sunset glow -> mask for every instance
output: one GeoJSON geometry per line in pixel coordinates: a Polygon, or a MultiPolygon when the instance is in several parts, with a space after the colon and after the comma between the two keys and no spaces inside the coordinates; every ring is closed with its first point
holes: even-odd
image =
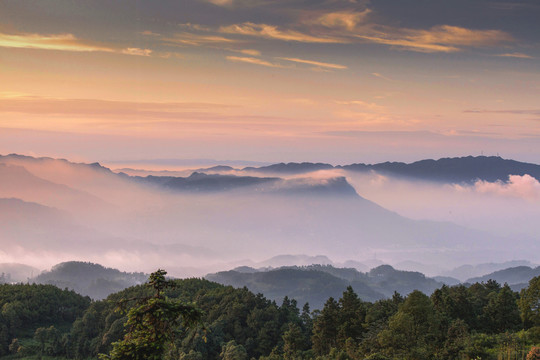
{"type": "Polygon", "coordinates": [[[532,162],[540,156],[540,115],[539,26],[540,6],[533,0],[510,4],[494,0],[427,3],[418,8],[415,1],[218,1],[188,0],[182,1],[111,3],[98,4],[79,1],[5,1],[0,4],[0,153],[15,152],[105,161],[163,157],[189,157],[267,161],[324,161],[337,164],[355,161],[412,160],[429,157],[496,154],[532,162]],[[74,142],[94,142],[100,146],[73,146],[74,142]]]}

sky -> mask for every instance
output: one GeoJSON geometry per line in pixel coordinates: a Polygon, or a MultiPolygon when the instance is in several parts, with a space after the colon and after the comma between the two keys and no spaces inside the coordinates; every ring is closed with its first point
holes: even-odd
{"type": "Polygon", "coordinates": [[[540,163],[540,3],[536,0],[455,0],[451,1],[423,0],[164,0],[160,1],[70,0],[1,0],[0,5],[0,154],[16,153],[67,158],[72,160],[112,162],[148,159],[207,159],[269,162],[318,161],[340,164],[356,162],[404,161],[466,155],[495,155],[530,162],[540,163]]]}

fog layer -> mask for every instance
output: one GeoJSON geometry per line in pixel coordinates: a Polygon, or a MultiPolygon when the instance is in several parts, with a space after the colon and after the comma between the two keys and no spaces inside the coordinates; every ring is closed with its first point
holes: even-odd
{"type": "Polygon", "coordinates": [[[364,174],[338,170],[274,177],[247,185],[240,170],[235,178],[227,168],[227,176],[198,174],[186,188],[185,181],[176,181],[170,186],[113,172],[97,164],[75,164],[64,160],[44,159],[16,156],[0,157],[0,261],[25,263],[43,269],[62,261],[73,260],[91,261],[129,271],[152,271],[161,266],[176,276],[204,275],[209,272],[261,261],[280,254],[324,255],[335,261],[380,261],[393,264],[406,261],[443,265],[440,271],[464,264],[524,259],[536,262],[540,260],[530,249],[535,243],[538,228],[531,219],[538,215],[539,201],[528,193],[536,190],[537,183],[526,176],[512,177],[508,183],[440,184],[400,180],[372,172],[364,174]]]}

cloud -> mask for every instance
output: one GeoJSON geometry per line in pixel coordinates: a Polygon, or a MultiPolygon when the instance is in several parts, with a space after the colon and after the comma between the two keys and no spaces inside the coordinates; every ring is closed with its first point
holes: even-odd
{"type": "Polygon", "coordinates": [[[461,47],[477,47],[492,46],[504,42],[512,41],[512,36],[502,31],[496,30],[474,30],[461,27],[446,25],[439,25],[427,30],[381,27],[380,30],[371,29],[355,34],[354,36],[369,42],[399,47],[411,51],[431,53],[434,52],[445,52],[447,53],[461,51],[461,47]]]}
{"type": "Polygon", "coordinates": [[[334,69],[347,69],[347,66],[337,64],[327,63],[310,60],[301,59],[297,58],[293,58],[279,57],[278,59],[294,62],[306,64],[313,65],[320,67],[334,69]]]}
{"type": "Polygon", "coordinates": [[[219,44],[228,44],[240,42],[238,40],[226,38],[221,36],[213,35],[196,34],[192,33],[183,32],[178,34],[171,38],[164,38],[163,41],[170,44],[177,45],[186,45],[197,46],[219,44]]]}
{"type": "Polygon", "coordinates": [[[504,57],[518,58],[525,59],[533,59],[533,57],[529,55],[522,53],[506,53],[502,54],[499,54],[495,56],[504,57]]]}
{"type": "Polygon", "coordinates": [[[16,34],[18,35],[0,33],[0,47],[15,48],[41,49],[48,50],[72,51],[79,52],[116,52],[112,48],[86,43],[77,38],[72,34],[55,34],[51,35],[35,34],[16,34]]]}
{"type": "Polygon", "coordinates": [[[293,30],[280,30],[276,26],[265,24],[257,24],[249,22],[247,22],[240,24],[235,24],[222,27],[218,30],[223,33],[240,35],[258,37],[277,40],[310,43],[345,43],[349,41],[342,38],[325,36],[315,36],[293,30]]]}
{"type": "Polygon", "coordinates": [[[211,3],[218,6],[225,7],[235,7],[239,6],[244,7],[252,7],[260,5],[265,5],[263,4],[273,1],[271,0],[202,0],[202,1],[211,3]]]}
{"type": "Polygon", "coordinates": [[[324,26],[324,27],[331,28],[345,29],[351,31],[355,29],[357,25],[365,21],[366,18],[371,11],[372,10],[367,9],[361,12],[351,11],[347,11],[335,12],[327,13],[316,18],[305,21],[308,24],[324,26]]]}
{"type": "Polygon", "coordinates": [[[370,74],[372,75],[379,78],[389,81],[393,81],[391,79],[379,73],[375,72],[370,74]]]}
{"type": "Polygon", "coordinates": [[[270,67],[278,68],[282,68],[283,66],[279,64],[269,62],[258,58],[250,57],[249,57],[248,57],[226,56],[227,60],[235,62],[243,62],[253,64],[270,67]]]}
{"type": "Polygon", "coordinates": [[[157,33],[154,32],[149,30],[146,30],[139,33],[146,36],[161,36],[161,34],[157,33]]]}
{"type": "Polygon", "coordinates": [[[130,55],[145,56],[151,56],[152,52],[153,51],[149,49],[133,48],[126,48],[126,49],[121,50],[122,54],[130,55]]]}
{"type": "Polygon", "coordinates": [[[243,49],[239,50],[233,50],[247,55],[254,56],[260,56],[261,54],[261,52],[257,50],[251,49],[243,49]]]}
{"type": "Polygon", "coordinates": [[[282,28],[268,24],[258,24],[250,22],[219,27],[219,33],[249,36],[270,39],[308,43],[353,43],[366,42],[386,45],[410,51],[429,53],[441,52],[448,53],[462,51],[464,47],[482,47],[493,46],[513,40],[512,36],[501,30],[478,30],[448,25],[440,25],[427,29],[417,29],[401,28],[368,23],[364,22],[369,10],[360,13],[352,12],[335,12],[322,15],[314,19],[304,20],[299,23],[305,27],[304,31],[282,28]]]}
{"type": "Polygon", "coordinates": [[[204,0],[211,3],[215,5],[222,6],[229,6],[233,5],[234,1],[235,0],[204,0]]]}
{"type": "Polygon", "coordinates": [[[47,50],[82,52],[100,52],[119,53],[128,55],[147,56],[151,56],[152,50],[148,49],[134,48],[116,49],[99,45],[95,45],[77,38],[72,34],[55,34],[51,35],[35,34],[16,34],[18,35],[0,33],[0,47],[13,48],[21,48],[47,50]]]}
{"type": "Polygon", "coordinates": [[[472,192],[520,198],[533,201],[540,199],[540,182],[535,178],[527,174],[522,176],[518,175],[510,175],[507,182],[498,181],[494,182],[490,182],[481,180],[476,181],[473,186],[464,186],[455,184],[454,189],[461,192],[472,192]]]}

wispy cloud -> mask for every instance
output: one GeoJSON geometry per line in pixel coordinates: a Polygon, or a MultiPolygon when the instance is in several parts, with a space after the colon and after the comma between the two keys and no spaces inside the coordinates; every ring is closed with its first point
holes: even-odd
{"type": "Polygon", "coordinates": [[[198,34],[192,33],[185,32],[174,35],[174,37],[165,38],[162,40],[166,43],[174,45],[193,46],[199,46],[221,44],[230,44],[239,42],[238,40],[226,38],[222,36],[213,35],[205,34],[198,34]]]}
{"type": "Polygon", "coordinates": [[[145,56],[151,56],[151,55],[153,51],[149,49],[133,48],[127,48],[120,51],[124,54],[130,55],[145,56]]]}
{"type": "Polygon", "coordinates": [[[240,50],[230,50],[233,51],[240,52],[240,53],[252,56],[260,56],[261,54],[261,52],[257,50],[251,49],[242,49],[240,50]]]}
{"type": "Polygon", "coordinates": [[[338,64],[328,63],[310,60],[295,58],[279,57],[278,59],[299,63],[305,64],[312,65],[324,68],[337,69],[347,69],[347,66],[342,65],[338,64]]]}
{"type": "Polygon", "coordinates": [[[161,36],[161,34],[157,33],[154,32],[149,30],[147,30],[140,32],[141,35],[150,36],[161,36]]]}
{"type": "Polygon", "coordinates": [[[379,30],[375,31],[369,30],[354,34],[355,37],[370,42],[398,47],[404,49],[413,51],[430,53],[435,52],[445,52],[447,53],[460,51],[464,47],[479,47],[492,46],[504,42],[512,41],[512,37],[508,34],[499,30],[474,30],[461,27],[445,25],[440,25],[427,30],[391,28],[383,27],[379,30]]]}
{"type": "Polygon", "coordinates": [[[237,62],[241,62],[258,65],[269,67],[277,68],[281,68],[284,67],[284,66],[257,58],[253,57],[243,57],[231,56],[227,56],[226,59],[230,61],[237,62]]]}
{"type": "Polygon", "coordinates": [[[117,53],[129,55],[148,56],[152,55],[152,50],[131,47],[123,49],[118,49],[101,45],[95,44],[79,39],[72,34],[58,34],[46,35],[33,33],[31,34],[10,34],[0,33],[0,47],[13,48],[21,48],[45,50],[80,52],[102,52],[117,53]]]}
{"type": "Polygon", "coordinates": [[[522,53],[506,53],[502,54],[499,54],[495,56],[504,57],[518,58],[525,59],[533,59],[533,57],[529,55],[522,53]]]}
{"type": "Polygon", "coordinates": [[[33,33],[31,34],[8,34],[0,33],[0,47],[15,48],[25,48],[51,50],[69,51],[82,52],[93,52],[97,51],[102,52],[116,52],[112,48],[99,45],[94,45],[83,41],[77,38],[72,34],[58,34],[46,35],[33,33]]]}
{"type": "Polygon", "coordinates": [[[375,72],[370,74],[372,75],[379,78],[389,81],[391,81],[393,80],[379,73],[375,72]]]}
{"type": "Polygon", "coordinates": [[[265,0],[202,0],[202,1],[211,3],[218,6],[227,7],[239,7],[237,6],[246,7],[252,7],[256,6],[270,2],[271,1],[265,0]]]}
{"type": "Polygon", "coordinates": [[[223,33],[248,36],[287,41],[310,43],[344,43],[348,42],[346,39],[328,36],[316,36],[294,30],[286,29],[279,29],[277,26],[265,24],[257,24],[249,22],[247,22],[240,24],[235,24],[222,27],[218,30],[223,33]]]}
{"type": "Polygon", "coordinates": [[[206,0],[204,1],[209,2],[215,5],[224,6],[231,6],[234,2],[234,0],[206,0]]]}
{"type": "Polygon", "coordinates": [[[304,23],[311,25],[318,25],[330,28],[345,29],[349,31],[353,31],[357,26],[358,24],[363,23],[368,15],[370,14],[371,10],[367,9],[361,12],[353,11],[348,11],[332,12],[321,15],[310,19],[304,20],[304,23]]]}
{"type": "MultiPolygon", "coordinates": [[[[386,45],[410,51],[429,53],[442,52],[448,53],[461,51],[467,47],[484,47],[493,46],[513,40],[512,36],[502,30],[479,30],[447,25],[440,25],[427,29],[414,29],[393,27],[362,22],[370,11],[367,10],[359,13],[347,12],[337,12],[325,14],[314,19],[304,20],[301,24],[305,28],[301,31],[268,24],[259,24],[248,22],[219,27],[219,33],[239,35],[286,41],[309,43],[353,43],[366,42],[386,45]]],[[[517,57],[522,57],[521,53],[513,55],[517,57]]]]}

